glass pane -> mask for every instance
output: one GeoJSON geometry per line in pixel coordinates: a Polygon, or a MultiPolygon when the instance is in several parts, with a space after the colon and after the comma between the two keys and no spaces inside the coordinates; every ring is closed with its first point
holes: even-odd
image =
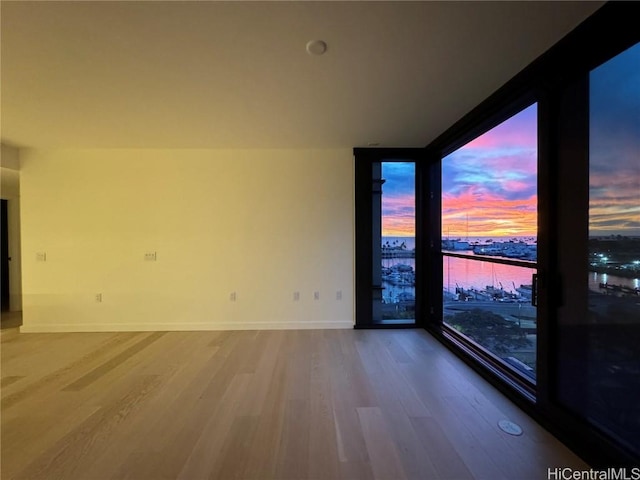
{"type": "Polygon", "coordinates": [[[444,256],[444,271],[443,294],[444,322],[476,342],[527,378],[534,379],[536,362],[536,309],[531,304],[532,278],[537,257],[537,105],[533,104],[449,155],[442,159],[442,252],[455,252],[474,256],[478,259],[466,259],[444,256]],[[492,259],[532,262],[530,267],[505,265],[491,261],[492,259]]]}
{"type": "Polygon", "coordinates": [[[589,215],[589,315],[586,340],[587,363],[582,370],[587,375],[586,382],[588,392],[585,415],[594,423],[625,442],[640,453],[640,363],[638,352],[640,341],[640,114],[640,43],[590,73],[590,192],[589,215]]]}
{"type": "Polygon", "coordinates": [[[379,321],[387,323],[413,323],[415,319],[415,162],[382,162],[381,170],[382,178],[381,214],[378,220],[381,225],[381,236],[377,239],[380,252],[379,263],[374,266],[374,279],[376,267],[380,266],[380,298],[373,302],[379,302],[379,321]]]}
{"type": "Polygon", "coordinates": [[[444,301],[444,322],[481,346],[530,379],[535,379],[536,365],[536,308],[532,304],[532,275],[536,272],[535,268],[530,268],[445,256],[443,269],[444,301]]]}
{"type": "Polygon", "coordinates": [[[442,231],[443,239],[463,244],[455,249],[466,249],[465,241],[471,244],[526,240],[535,241],[537,233],[537,105],[534,104],[442,159],[442,231]]]}

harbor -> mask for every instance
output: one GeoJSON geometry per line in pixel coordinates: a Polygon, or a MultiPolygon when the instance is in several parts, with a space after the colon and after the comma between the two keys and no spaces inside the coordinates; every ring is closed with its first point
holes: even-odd
{"type": "MultiPolygon", "coordinates": [[[[537,246],[534,238],[493,239],[480,237],[467,240],[455,239],[443,239],[443,247],[453,252],[473,255],[479,257],[473,259],[448,256],[443,256],[443,304],[445,316],[476,308],[490,310],[530,331],[535,330],[536,309],[531,305],[532,295],[532,277],[537,271],[533,262],[537,246]],[[487,261],[492,257],[502,258],[533,259],[530,267],[487,261]]],[[[381,277],[383,312],[385,319],[409,318],[415,315],[415,240],[411,237],[385,237],[382,244],[381,277]]],[[[592,294],[615,297],[640,297],[640,279],[590,271],[587,287],[592,294]]]]}
{"type": "Polygon", "coordinates": [[[494,240],[490,238],[483,238],[479,237],[474,239],[463,240],[459,238],[453,239],[442,239],[442,252],[453,252],[471,254],[478,256],[506,258],[535,262],[537,258],[537,248],[536,239],[532,237],[515,237],[507,239],[494,240]]]}

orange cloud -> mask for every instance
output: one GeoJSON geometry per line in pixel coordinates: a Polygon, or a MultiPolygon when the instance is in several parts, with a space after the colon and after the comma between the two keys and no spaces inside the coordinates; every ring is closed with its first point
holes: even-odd
{"type": "Polygon", "coordinates": [[[505,199],[489,193],[481,193],[472,187],[467,189],[458,196],[447,194],[443,195],[442,204],[442,236],[454,236],[458,237],[471,236],[494,236],[498,237],[511,236],[537,236],[537,194],[525,199],[505,199]]]}

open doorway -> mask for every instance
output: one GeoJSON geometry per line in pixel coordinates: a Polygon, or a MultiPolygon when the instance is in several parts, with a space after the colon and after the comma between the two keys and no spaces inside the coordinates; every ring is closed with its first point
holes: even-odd
{"type": "Polygon", "coordinates": [[[3,313],[10,310],[9,268],[9,264],[10,260],[9,256],[8,233],[8,201],[3,199],[0,206],[0,261],[1,265],[0,280],[0,288],[1,292],[0,301],[0,306],[3,313]]]}
{"type": "Polygon", "coordinates": [[[8,218],[9,204],[8,200],[2,199],[0,203],[0,308],[1,312],[0,323],[2,329],[14,328],[22,325],[22,316],[20,311],[11,311],[10,264],[11,260],[9,247],[10,223],[8,218]]]}

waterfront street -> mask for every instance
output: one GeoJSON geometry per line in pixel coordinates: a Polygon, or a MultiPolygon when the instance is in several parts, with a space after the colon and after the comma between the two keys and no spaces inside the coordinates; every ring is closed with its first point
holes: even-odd
{"type": "Polygon", "coordinates": [[[466,302],[454,301],[445,301],[444,306],[444,317],[465,311],[469,311],[475,309],[490,311],[502,316],[508,321],[512,321],[519,324],[519,326],[529,332],[535,332],[536,326],[536,308],[528,303],[511,303],[492,301],[470,301],[466,302]]]}

